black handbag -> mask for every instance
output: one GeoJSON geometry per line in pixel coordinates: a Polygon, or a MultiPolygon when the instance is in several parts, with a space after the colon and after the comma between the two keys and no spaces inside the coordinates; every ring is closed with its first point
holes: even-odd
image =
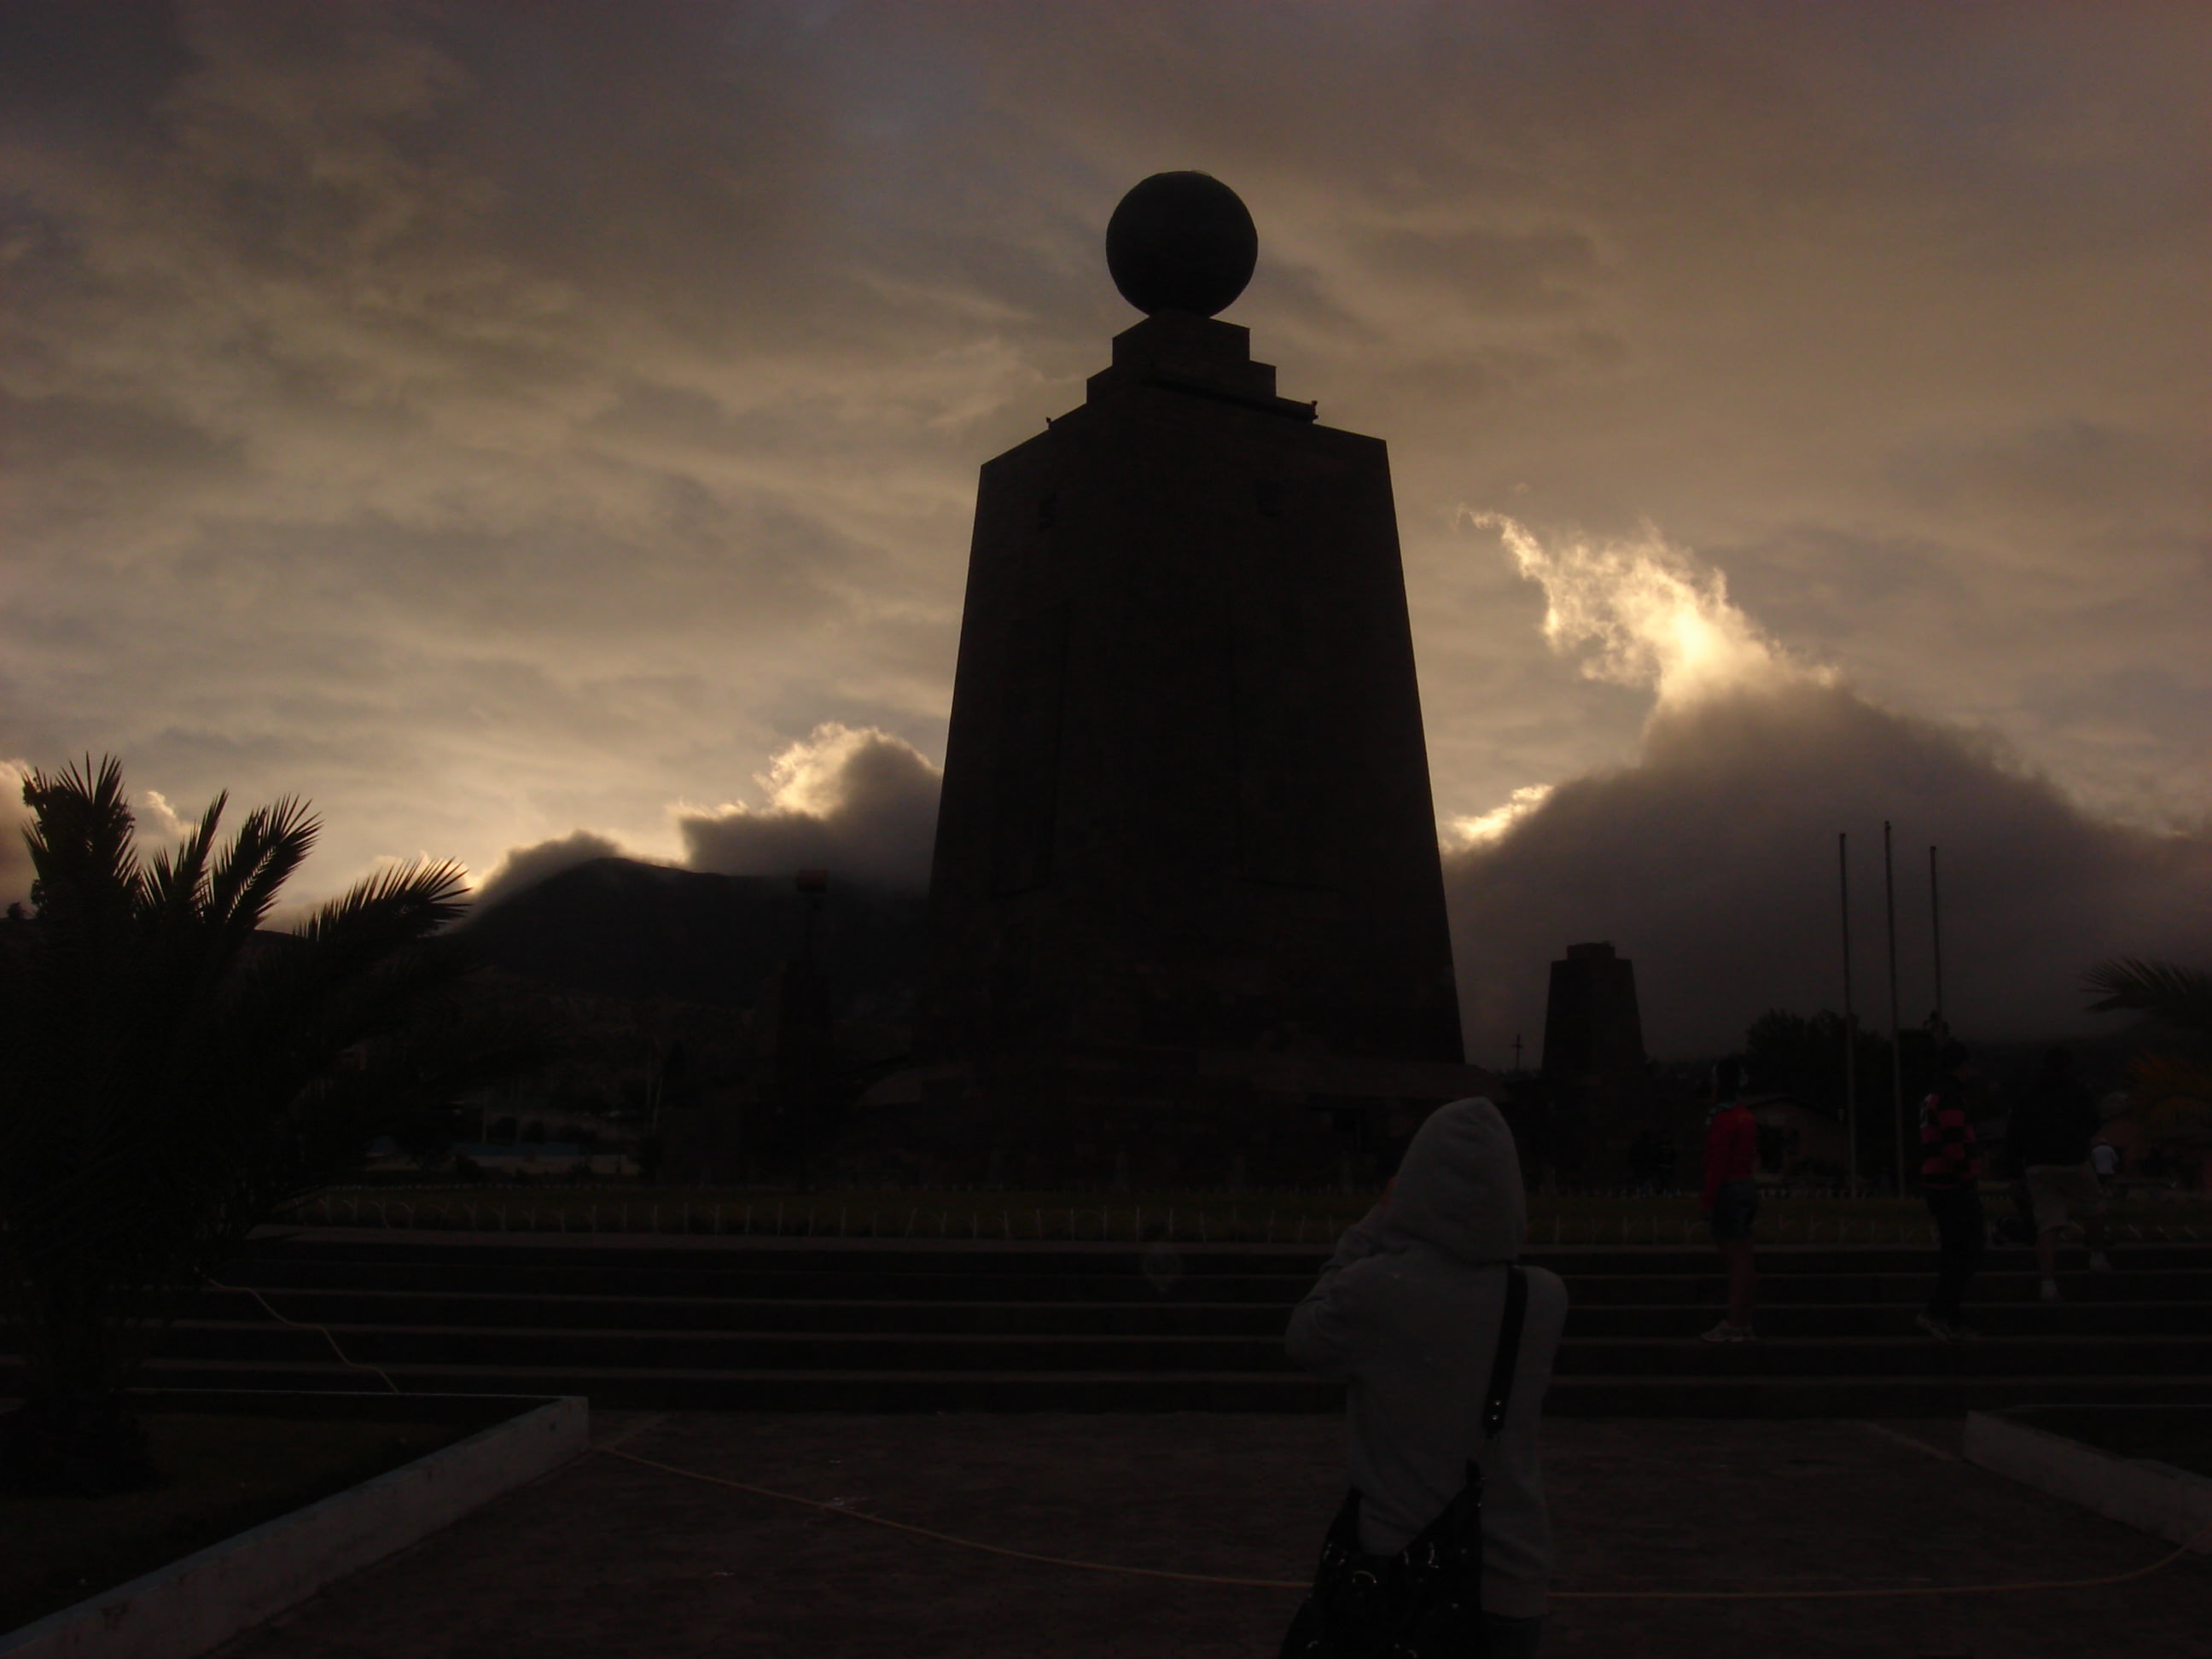
{"type": "MultiPolygon", "coordinates": [[[[1486,1649],[1480,1595],[1482,1477],[1477,1462],[1469,1459],[1462,1488],[1419,1534],[1395,1555],[1374,1555],[1359,1548],[1358,1522],[1361,1494],[1350,1489],[1325,1537],[1310,1592],[1298,1610],[1279,1651],[1280,1659],[1479,1659],[1486,1649]]],[[[1501,1431],[1510,1398],[1527,1304],[1526,1273],[1517,1265],[1510,1267],[1501,1328],[1481,1420],[1485,1446],[1501,1431]]]]}

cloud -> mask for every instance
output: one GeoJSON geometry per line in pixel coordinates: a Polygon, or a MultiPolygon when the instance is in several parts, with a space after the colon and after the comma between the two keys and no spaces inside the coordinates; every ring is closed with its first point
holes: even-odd
{"type": "Polygon", "coordinates": [[[573,867],[601,858],[627,856],[624,849],[611,837],[580,828],[566,836],[507,850],[477,884],[471,898],[479,910],[573,867]]]}
{"type": "Polygon", "coordinates": [[[1553,600],[1546,632],[1558,651],[1587,651],[1586,671],[1651,686],[1656,698],[1634,761],[1521,793],[1497,812],[1468,822],[1446,853],[1446,881],[1471,1054],[1498,1062],[1518,1035],[1534,1046],[1541,1030],[1547,967],[1571,942],[1607,939],[1635,962],[1647,1042],[1662,1055],[1725,1049],[1765,1007],[1840,1007],[1843,995],[1838,833],[1849,834],[1856,997],[1863,1018],[1887,1021],[1881,828],[1893,826],[1902,1018],[1918,1022],[1936,999],[1928,847],[1939,847],[1944,994],[1951,1024],[1970,1038],[2019,1038],[2095,1028],[2079,988],[2083,969],[2107,954],[2200,956],[2212,922],[2212,838],[2118,825],[2087,814],[1993,737],[1881,708],[1847,685],[1792,665],[1728,599],[1721,574],[1655,540],[1638,548],[1547,550],[1525,531],[1502,524],[1516,562],[1553,600]]]}
{"type": "Polygon", "coordinates": [[[303,891],[421,847],[489,870],[512,844],[580,826],[672,856],[662,803],[704,797],[823,720],[882,730],[941,754],[977,465],[1076,404],[1130,316],[1104,276],[1099,237],[1118,194],[1158,167],[1205,167],[1237,187],[1260,224],[1261,268],[1231,313],[1290,395],[1389,444],[1438,805],[1447,822],[1628,755],[1650,709],[1642,690],[1561,669],[1534,624],[1547,600],[1453,524],[1462,499],[1629,541],[1646,516],[1726,563],[1729,599],[1885,702],[1988,726],[2100,810],[2177,823],[2212,809],[2201,362],[2195,356],[2209,221],[2197,204],[2212,110],[2199,85],[2212,9],[2057,7],[2014,19],[2000,51],[1970,8],[1488,5],[883,7],[548,0],[527,7],[185,0],[135,6],[0,5],[1,420],[12,448],[0,509],[0,752],[40,762],[112,751],[180,803],[307,795],[329,824],[303,891]]]}
{"type": "Polygon", "coordinates": [[[927,886],[941,771],[908,743],[879,730],[826,723],[778,755],[760,781],[770,796],[765,808],[732,804],[678,818],[687,862],[694,868],[743,875],[781,874],[802,867],[823,867],[840,878],[912,890],[927,886]]]}
{"type": "Polygon", "coordinates": [[[1553,785],[1542,784],[1517,787],[1505,803],[1483,814],[1459,817],[1449,823],[1443,838],[1447,848],[1473,848],[1490,845],[1505,837],[1518,823],[1540,808],[1553,793],[1553,785]]]}
{"type": "Polygon", "coordinates": [[[1820,677],[1794,661],[1729,599],[1724,573],[1703,568],[1649,526],[1635,539],[1596,542],[1568,537],[1549,549],[1522,524],[1505,514],[1462,508],[1462,517],[1477,527],[1496,530],[1524,578],[1541,584],[1547,602],[1542,635],[1556,653],[1582,655],[1581,672],[1588,678],[1656,691],[1660,707],[1677,706],[1723,692],[1781,687],[1820,677]]]}
{"type": "Polygon", "coordinates": [[[195,830],[197,822],[186,822],[161,791],[147,790],[142,795],[143,812],[137,819],[137,827],[142,842],[149,828],[155,836],[180,842],[195,830]]]}
{"type": "Polygon", "coordinates": [[[23,833],[32,823],[31,813],[22,799],[22,790],[33,769],[28,763],[19,760],[0,758],[0,909],[11,903],[27,903],[35,873],[23,833]]]}

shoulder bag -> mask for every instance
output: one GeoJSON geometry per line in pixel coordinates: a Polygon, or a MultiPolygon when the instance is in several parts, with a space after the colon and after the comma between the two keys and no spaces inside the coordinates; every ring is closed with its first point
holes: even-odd
{"type": "MultiPolygon", "coordinates": [[[[1356,1487],[1349,1491],[1327,1533],[1310,1594],[1299,1608],[1279,1650],[1280,1659],[1480,1659],[1486,1648],[1480,1596],[1482,1476],[1477,1461],[1468,1460],[1462,1489],[1419,1534],[1394,1556],[1371,1554],[1359,1548],[1358,1521],[1361,1496],[1356,1487]]],[[[1501,1328],[1481,1419],[1485,1447],[1503,1427],[1516,1367],[1528,1295],[1524,1269],[1510,1266],[1501,1328]]]]}

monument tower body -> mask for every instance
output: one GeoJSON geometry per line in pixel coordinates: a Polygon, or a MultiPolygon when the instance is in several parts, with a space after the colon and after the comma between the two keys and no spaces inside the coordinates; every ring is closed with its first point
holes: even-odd
{"type": "Polygon", "coordinates": [[[1305,1144],[1333,1129],[1371,1146],[1377,1121],[1468,1092],[1483,1076],[1464,1066],[1431,792],[1385,445],[1318,423],[1314,405],[1277,396],[1273,368],[1250,360],[1246,329],[1213,319],[1249,276],[1255,242],[1241,202],[1205,174],[1159,174],[1129,193],[1109,229],[1109,259],[1122,292],[1149,315],[1115,339],[1112,366],[1090,378],[1085,404],[982,467],[933,860],[918,1055],[933,1064],[930,1093],[977,1111],[1000,1139],[1191,1146],[1193,1165],[1229,1149],[1305,1144]]]}

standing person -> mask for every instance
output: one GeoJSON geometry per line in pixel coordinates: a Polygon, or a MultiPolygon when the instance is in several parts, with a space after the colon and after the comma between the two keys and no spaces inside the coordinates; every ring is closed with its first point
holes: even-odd
{"type": "MultiPolygon", "coordinates": [[[[1487,1654],[1498,1659],[1532,1659],[1540,1642],[1553,1551],[1537,1452],[1535,1425],[1568,1305],[1563,1281],[1543,1268],[1515,1267],[1528,1227],[1517,1150],[1504,1120],[1491,1102],[1475,1097],[1439,1108],[1418,1130],[1382,1203],[1346,1233],[1316,1285],[1292,1313],[1285,1340],[1289,1357],[1305,1370],[1349,1380],[1346,1419],[1358,1550],[1389,1559],[1401,1552],[1462,1498],[1471,1459],[1480,1467],[1480,1577],[1467,1589],[1478,1591],[1487,1654]],[[1503,1371],[1495,1364],[1514,1302],[1510,1279],[1522,1276],[1517,1358],[1503,1371]],[[1486,1381],[1507,1391],[1499,1423],[1486,1423],[1486,1381]]],[[[1285,1641],[1284,1654],[1306,1653],[1322,1635],[1310,1602],[1285,1641]]]]}
{"type": "Polygon", "coordinates": [[[1757,1124],[1741,1097],[1742,1072],[1741,1061],[1730,1057],[1719,1061],[1714,1068],[1715,1110],[1708,1122],[1701,1206],[1708,1213],[1711,1235],[1723,1262],[1729,1286],[1727,1316],[1703,1336],[1712,1342],[1747,1341],[1755,1339],[1755,1269],[1752,1230],[1759,1203],[1755,1177],[1757,1164],[1757,1124]]]}
{"type": "Polygon", "coordinates": [[[2074,1076],[2069,1053],[2061,1047],[2047,1052],[2041,1073],[2013,1115],[2012,1133],[2033,1210],[2042,1299],[2053,1302],[2061,1298],[2055,1272],[2058,1231],[2069,1221],[2069,1206],[2078,1210],[2093,1271],[2110,1268],[2105,1251],[2105,1194],[2092,1163],[2092,1141],[2098,1137],[2102,1121],[2089,1092],[2074,1076]]]}
{"type": "Polygon", "coordinates": [[[2092,1166],[2100,1188],[2109,1200],[2122,1167],[2122,1157],[2119,1148],[2100,1135],[2093,1144],[2091,1149],[2092,1166]]]}
{"type": "Polygon", "coordinates": [[[1915,1319],[1918,1328],[1942,1340],[1970,1338],[1979,1334],[1965,1322],[1962,1305],[1966,1289],[1979,1264],[1985,1244],[1985,1227],[1978,1187],[1982,1169],[1974,1132],[1966,1113],[1967,1079],[1971,1071],[1969,1053],[1960,1043],[1947,1038],[1938,1053],[1938,1082],[1922,1103],[1919,1134],[1923,1155],[1920,1177],[1924,1200],[1936,1223],[1939,1243],[1938,1277],[1927,1309],[1915,1319]]]}

